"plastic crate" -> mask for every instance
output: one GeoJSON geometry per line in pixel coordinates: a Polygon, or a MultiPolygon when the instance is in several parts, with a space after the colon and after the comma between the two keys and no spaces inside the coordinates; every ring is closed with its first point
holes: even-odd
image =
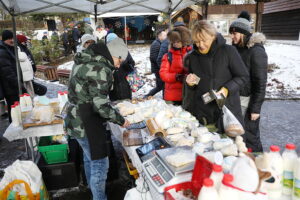
{"type": "Polygon", "coordinates": [[[127,154],[124,150],[123,152],[123,155],[128,171],[130,175],[131,175],[136,179],[138,179],[139,175],[138,171],[137,170],[132,164],[129,159],[127,154]]]}
{"type": "Polygon", "coordinates": [[[212,168],[213,164],[205,158],[201,156],[197,156],[193,172],[192,179],[190,182],[186,182],[170,186],[165,188],[164,193],[165,200],[175,200],[172,195],[168,192],[169,190],[174,189],[177,191],[175,192],[182,190],[191,189],[193,193],[193,195],[197,197],[202,187],[204,179],[209,177],[212,172],[212,168]]]}
{"type": "Polygon", "coordinates": [[[47,136],[45,137],[41,137],[39,143],[38,147],[38,151],[42,154],[47,164],[52,164],[59,163],[68,162],[68,144],[63,144],[51,145],[52,138],[51,136],[47,136]]]}

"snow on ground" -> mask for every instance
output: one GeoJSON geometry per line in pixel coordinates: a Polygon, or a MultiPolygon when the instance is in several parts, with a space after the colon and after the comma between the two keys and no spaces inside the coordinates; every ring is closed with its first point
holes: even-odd
{"type": "Polygon", "coordinates": [[[74,61],[71,61],[67,62],[63,64],[58,66],[58,69],[66,70],[70,70],[71,71],[74,64],[74,61]]]}
{"type": "Polygon", "coordinates": [[[267,97],[300,97],[300,45],[279,44],[272,41],[265,45],[266,51],[268,55],[268,60],[269,64],[276,64],[269,68],[268,78],[267,93],[267,97]]]}

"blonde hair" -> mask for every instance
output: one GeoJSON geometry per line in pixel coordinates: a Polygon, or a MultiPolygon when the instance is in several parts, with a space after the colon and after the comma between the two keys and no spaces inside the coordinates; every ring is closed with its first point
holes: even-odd
{"type": "Polygon", "coordinates": [[[205,35],[207,35],[207,34],[215,38],[217,34],[217,31],[214,25],[209,23],[208,21],[204,20],[199,20],[201,21],[197,21],[193,26],[192,31],[192,38],[195,42],[195,39],[200,37],[205,39],[205,35]]]}

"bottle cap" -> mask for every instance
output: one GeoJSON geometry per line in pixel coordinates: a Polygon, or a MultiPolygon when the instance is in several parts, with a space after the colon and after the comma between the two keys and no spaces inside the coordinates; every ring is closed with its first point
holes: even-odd
{"type": "Polygon", "coordinates": [[[19,105],[19,101],[15,101],[14,104],[14,105],[18,106],[19,105]]]}
{"type": "Polygon", "coordinates": [[[64,94],[68,94],[68,91],[64,91],[64,94]]]}
{"type": "Polygon", "coordinates": [[[253,152],[253,149],[252,148],[248,148],[248,152],[251,153],[253,152]]]}
{"type": "Polygon", "coordinates": [[[203,185],[207,187],[212,187],[214,184],[213,180],[208,178],[205,178],[203,182],[203,185]]]}
{"type": "Polygon", "coordinates": [[[270,151],[275,152],[279,152],[280,151],[280,147],[275,145],[271,145],[270,147],[270,151]]]}
{"type": "Polygon", "coordinates": [[[286,145],[286,149],[293,150],[297,149],[296,148],[296,145],[291,143],[287,144],[286,145]]]}
{"type": "Polygon", "coordinates": [[[216,172],[222,172],[222,170],[223,170],[221,165],[213,164],[213,171],[216,172]]]}
{"type": "Polygon", "coordinates": [[[24,96],[31,96],[27,93],[24,93],[24,96]]]}
{"type": "Polygon", "coordinates": [[[24,94],[20,95],[18,96],[20,97],[24,97],[24,94]]]}
{"type": "Polygon", "coordinates": [[[233,175],[229,174],[224,174],[222,182],[229,183],[231,183],[232,182],[234,178],[233,175]]]}
{"type": "Polygon", "coordinates": [[[11,105],[11,108],[15,108],[17,106],[15,105],[11,105]]]}

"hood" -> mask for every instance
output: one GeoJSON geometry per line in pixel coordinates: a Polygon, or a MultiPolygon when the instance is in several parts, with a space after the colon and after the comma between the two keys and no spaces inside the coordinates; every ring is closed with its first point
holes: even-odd
{"type": "Polygon", "coordinates": [[[247,44],[247,47],[250,48],[254,46],[255,44],[259,44],[264,45],[266,41],[266,38],[264,34],[259,32],[255,32],[257,33],[253,33],[250,38],[247,44]]]}
{"type": "MultiPolygon", "coordinates": [[[[207,55],[214,55],[218,49],[226,44],[226,41],[223,36],[219,33],[218,32],[215,40],[215,42],[214,40],[209,51],[207,55]]],[[[198,50],[198,48],[194,43],[193,48],[195,50],[197,50],[193,52],[198,52],[196,53],[201,54],[198,50]]]]}
{"type": "Polygon", "coordinates": [[[76,65],[83,64],[87,64],[93,62],[103,63],[104,62],[108,64],[107,66],[109,66],[113,71],[114,67],[110,61],[103,56],[101,55],[95,55],[93,51],[92,50],[88,48],[89,49],[84,50],[81,52],[76,54],[74,58],[74,61],[76,65]]]}

